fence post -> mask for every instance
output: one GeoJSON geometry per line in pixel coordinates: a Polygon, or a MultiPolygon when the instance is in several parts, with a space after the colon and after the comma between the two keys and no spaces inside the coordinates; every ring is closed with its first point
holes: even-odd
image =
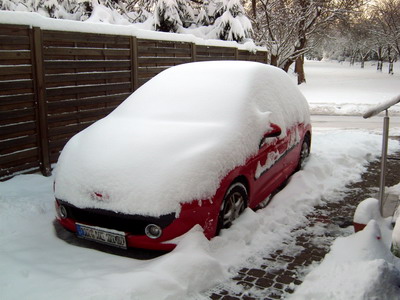
{"type": "Polygon", "coordinates": [[[196,62],[197,60],[197,47],[195,43],[191,43],[191,56],[192,62],[196,62]]]}
{"type": "Polygon", "coordinates": [[[37,122],[40,145],[41,165],[41,171],[43,175],[47,176],[51,176],[51,169],[49,148],[48,135],[47,108],[46,98],[44,77],[43,54],[43,45],[42,32],[39,27],[33,27],[33,41],[34,69],[34,81],[36,97],[37,101],[38,113],[38,118],[37,122]]]}
{"type": "Polygon", "coordinates": [[[385,191],[386,176],[387,168],[387,153],[388,149],[389,129],[389,118],[388,111],[386,108],[383,126],[382,146],[381,165],[380,182],[379,193],[380,213],[383,218],[384,216],[384,208],[386,200],[385,191]]]}
{"type": "Polygon", "coordinates": [[[138,87],[138,46],[137,39],[135,36],[131,36],[130,40],[131,54],[131,71],[132,91],[133,93],[138,87]]]}
{"type": "Polygon", "coordinates": [[[237,48],[235,48],[235,60],[238,60],[239,58],[239,49],[237,48]]]}

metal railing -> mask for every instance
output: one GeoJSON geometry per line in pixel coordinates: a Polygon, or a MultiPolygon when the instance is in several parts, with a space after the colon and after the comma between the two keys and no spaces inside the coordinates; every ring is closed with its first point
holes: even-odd
{"type": "Polygon", "coordinates": [[[379,183],[379,195],[380,213],[382,217],[384,215],[383,210],[385,202],[385,185],[386,181],[387,161],[388,157],[387,156],[388,145],[389,133],[390,120],[389,116],[388,109],[394,105],[400,102],[400,95],[399,95],[385,102],[381,103],[376,106],[369,109],[362,117],[366,119],[377,115],[384,111],[385,111],[385,115],[383,119],[382,151],[381,160],[380,185],[379,183]]]}

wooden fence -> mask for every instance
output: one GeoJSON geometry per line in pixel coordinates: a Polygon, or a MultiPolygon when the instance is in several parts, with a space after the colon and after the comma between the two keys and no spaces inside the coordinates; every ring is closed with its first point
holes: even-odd
{"type": "Polygon", "coordinates": [[[109,113],[141,85],[168,67],[188,62],[218,60],[248,60],[267,63],[267,53],[260,51],[255,54],[234,48],[201,46],[191,43],[138,39],[133,36],[99,34],[44,30],[39,28],[19,25],[0,25],[0,180],[9,178],[16,174],[41,170],[44,175],[51,175],[51,164],[56,162],[60,152],[68,140],[75,134],[109,113]]]}

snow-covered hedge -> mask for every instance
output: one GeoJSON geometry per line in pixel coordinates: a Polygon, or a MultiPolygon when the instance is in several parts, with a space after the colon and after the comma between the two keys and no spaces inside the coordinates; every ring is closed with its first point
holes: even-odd
{"type": "Polygon", "coordinates": [[[152,0],[148,1],[140,0],[133,1],[121,0],[117,1],[105,0],[69,0],[65,1],[53,0],[5,0],[0,2],[0,10],[11,11],[34,12],[48,18],[72,20],[76,21],[128,25],[133,25],[143,29],[166,32],[183,33],[190,33],[200,38],[225,40],[243,43],[251,41],[252,25],[245,12],[240,0],[212,0],[194,5],[190,1],[182,0],[152,0]]]}

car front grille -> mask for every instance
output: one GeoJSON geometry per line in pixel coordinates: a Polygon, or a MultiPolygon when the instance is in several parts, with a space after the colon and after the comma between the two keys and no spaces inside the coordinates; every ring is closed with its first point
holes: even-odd
{"type": "Polygon", "coordinates": [[[162,228],[164,228],[171,224],[175,218],[175,214],[173,213],[167,215],[163,215],[159,217],[153,217],[138,215],[131,215],[100,209],[86,208],[82,209],[75,206],[64,201],[58,200],[59,204],[65,206],[67,213],[67,217],[72,219],[77,222],[95,226],[127,232],[136,235],[144,235],[146,226],[149,224],[154,224],[158,225],[162,228]]]}

